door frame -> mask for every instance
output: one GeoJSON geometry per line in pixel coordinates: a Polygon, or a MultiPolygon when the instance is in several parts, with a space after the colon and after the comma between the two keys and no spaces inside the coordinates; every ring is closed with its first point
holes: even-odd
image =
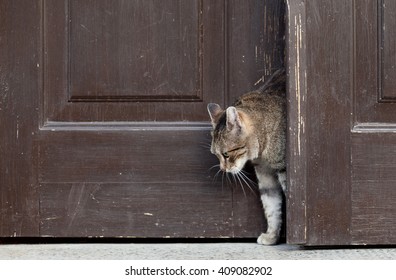
{"type": "Polygon", "coordinates": [[[287,242],[293,244],[316,245],[351,245],[351,138],[351,119],[353,68],[353,5],[347,1],[326,1],[326,5],[319,1],[287,0],[287,22],[286,31],[288,86],[288,176],[287,211],[287,242]]]}

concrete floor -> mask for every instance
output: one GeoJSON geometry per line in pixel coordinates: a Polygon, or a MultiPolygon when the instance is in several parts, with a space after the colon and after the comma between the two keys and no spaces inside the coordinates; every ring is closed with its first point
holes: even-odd
{"type": "Polygon", "coordinates": [[[179,260],[206,259],[235,259],[248,260],[252,259],[281,260],[310,260],[314,259],[335,260],[345,259],[352,260],[396,260],[396,248],[361,248],[339,249],[308,249],[297,246],[283,244],[275,246],[261,246],[252,242],[244,243],[166,243],[162,244],[150,243],[114,244],[62,244],[18,245],[0,245],[0,260],[7,260],[88,260],[92,259],[99,260],[168,260],[172,259],[179,260]]]}

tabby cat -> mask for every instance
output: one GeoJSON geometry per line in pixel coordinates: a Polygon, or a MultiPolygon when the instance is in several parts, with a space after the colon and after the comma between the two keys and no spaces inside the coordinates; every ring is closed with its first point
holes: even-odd
{"type": "Polygon", "coordinates": [[[217,156],[220,162],[220,169],[236,176],[240,175],[246,163],[251,161],[255,170],[264,211],[268,226],[267,231],[259,236],[257,240],[258,244],[271,245],[278,243],[282,222],[282,209],[283,193],[286,187],[286,165],[285,161],[286,127],[285,71],[281,68],[257,91],[244,94],[231,106],[224,110],[217,104],[211,103],[207,106],[213,127],[212,136],[211,152],[217,156]]]}

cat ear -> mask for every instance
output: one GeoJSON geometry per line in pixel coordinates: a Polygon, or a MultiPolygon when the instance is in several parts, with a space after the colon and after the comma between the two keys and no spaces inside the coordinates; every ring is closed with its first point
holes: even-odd
{"type": "Polygon", "coordinates": [[[214,127],[217,122],[218,118],[223,112],[223,111],[220,106],[220,105],[214,103],[210,103],[207,105],[207,109],[209,113],[212,123],[212,124],[214,127]]]}
{"type": "Polygon", "coordinates": [[[228,107],[226,111],[227,121],[226,120],[227,129],[231,131],[232,130],[236,128],[240,129],[242,126],[242,122],[240,118],[236,108],[232,106],[230,107],[228,107]]]}

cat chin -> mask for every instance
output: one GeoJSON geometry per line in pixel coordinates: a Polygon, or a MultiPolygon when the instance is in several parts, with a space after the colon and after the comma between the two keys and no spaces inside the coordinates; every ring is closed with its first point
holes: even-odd
{"type": "Polygon", "coordinates": [[[236,174],[240,173],[243,168],[243,167],[234,166],[232,167],[228,170],[226,172],[236,175],[236,174]]]}
{"type": "Polygon", "coordinates": [[[241,169],[235,167],[234,169],[234,167],[230,169],[225,172],[230,173],[235,175],[239,173],[241,169]]]}

